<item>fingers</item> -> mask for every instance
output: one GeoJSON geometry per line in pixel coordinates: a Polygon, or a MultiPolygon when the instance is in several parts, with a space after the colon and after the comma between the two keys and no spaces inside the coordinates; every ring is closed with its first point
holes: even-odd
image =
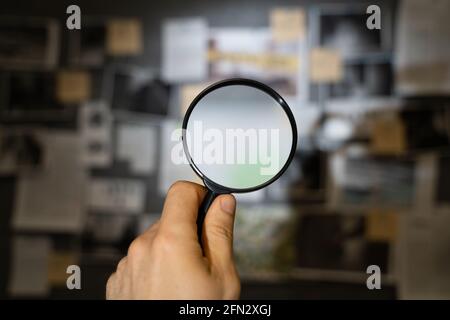
{"type": "Polygon", "coordinates": [[[126,281],[123,281],[124,277],[125,277],[127,261],[127,257],[123,257],[119,262],[115,272],[110,276],[107,282],[106,287],[106,299],[111,300],[118,299],[119,295],[119,291],[120,292],[124,291],[124,287],[125,287],[129,287],[126,285],[124,286],[124,282],[126,284],[126,281]]]}
{"type": "Polygon", "coordinates": [[[106,299],[109,300],[115,299],[116,295],[117,297],[116,282],[116,277],[117,277],[115,273],[113,273],[108,279],[106,286],[106,299]]]}
{"type": "Polygon", "coordinates": [[[203,246],[205,254],[212,264],[223,271],[234,270],[233,253],[233,234],[235,214],[236,202],[234,196],[227,194],[229,195],[221,195],[216,198],[208,211],[205,219],[202,239],[203,237],[203,246]]]}
{"type": "Polygon", "coordinates": [[[156,233],[159,228],[160,222],[159,218],[158,220],[151,225],[143,232],[141,236],[145,236],[150,238],[154,238],[153,237],[156,233]]]}
{"type": "Polygon", "coordinates": [[[196,221],[199,207],[207,190],[202,186],[194,183],[183,181],[179,181],[172,185],[168,192],[161,217],[160,230],[169,230],[179,236],[196,236],[196,221]]]}

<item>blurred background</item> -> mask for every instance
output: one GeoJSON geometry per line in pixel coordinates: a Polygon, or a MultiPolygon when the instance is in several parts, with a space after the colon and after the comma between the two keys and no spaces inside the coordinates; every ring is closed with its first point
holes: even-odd
{"type": "Polygon", "coordinates": [[[14,1],[0,3],[0,298],[77,299],[104,299],[106,280],[126,253],[129,243],[159,217],[167,188],[178,179],[198,181],[188,165],[174,165],[170,160],[172,131],[179,127],[186,108],[198,92],[214,81],[237,76],[256,79],[272,86],[287,100],[296,118],[299,131],[298,150],[286,174],[264,190],[238,196],[235,247],[236,259],[242,280],[242,298],[344,298],[387,299],[450,298],[450,41],[450,1],[303,1],[299,0],[181,1],[14,1]],[[68,30],[66,8],[73,3],[81,8],[81,30],[68,30]],[[67,265],[81,266],[81,290],[67,290],[67,265]],[[369,290],[366,285],[369,265],[377,265],[381,272],[381,290],[369,290]],[[369,29],[370,21],[369,5],[380,7],[382,28],[369,29]]]}

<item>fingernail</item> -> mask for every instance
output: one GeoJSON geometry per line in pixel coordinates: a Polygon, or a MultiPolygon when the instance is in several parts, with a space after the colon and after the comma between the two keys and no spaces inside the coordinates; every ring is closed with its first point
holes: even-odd
{"type": "Polygon", "coordinates": [[[230,214],[234,214],[236,204],[233,196],[223,196],[221,199],[220,203],[221,205],[221,209],[225,212],[230,214]]]}

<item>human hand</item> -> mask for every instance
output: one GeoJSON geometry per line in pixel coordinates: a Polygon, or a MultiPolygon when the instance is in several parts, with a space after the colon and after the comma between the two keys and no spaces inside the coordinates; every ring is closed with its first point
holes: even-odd
{"type": "Polygon", "coordinates": [[[106,286],[106,299],[238,299],[240,294],[240,282],[233,258],[233,229],[236,203],[233,195],[220,195],[213,202],[204,221],[202,237],[202,248],[198,242],[196,221],[198,209],[206,192],[205,188],[197,184],[186,182],[176,182],[168,192],[160,220],[154,224],[132,242],[128,250],[128,254],[118,264],[116,272],[111,275],[106,286]]]}

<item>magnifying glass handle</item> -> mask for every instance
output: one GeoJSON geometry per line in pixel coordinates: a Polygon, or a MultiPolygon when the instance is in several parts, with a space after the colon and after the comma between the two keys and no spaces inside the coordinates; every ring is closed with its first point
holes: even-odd
{"type": "Polygon", "coordinates": [[[214,200],[219,194],[214,192],[209,189],[208,189],[207,193],[204,198],[200,206],[198,211],[197,224],[197,232],[199,241],[201,244],[202,238],[202,229],[204,221],[205,218],[208,210],[214,200]]]}

